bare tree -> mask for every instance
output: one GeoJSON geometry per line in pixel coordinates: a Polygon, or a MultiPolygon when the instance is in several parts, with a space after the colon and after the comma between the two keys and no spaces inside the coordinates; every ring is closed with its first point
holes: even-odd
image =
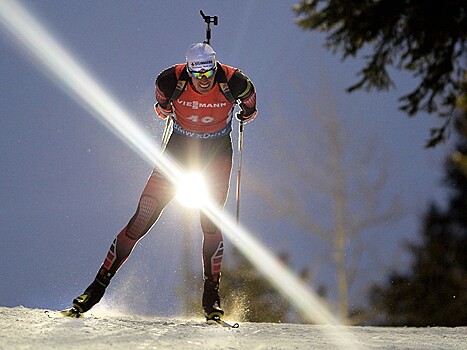
{"type": "MultiPolygon", "coordinates": [[[[294,138],[280,137],[271,137],[274,143],[271,147],[276,164],[280,164],[280,169],[287,169],[287,179],[278,185],[256,181],[254,177],[248,176],[249,190],[257,193],[278,213],[314,236],[318,236],[329,254],[322,257],[323,261],[327,258],[334,269],[337,300],[334,304],[337,312],[343,319],[350,316],[349,292],[355,282],[358,275],[362,273],[360,263],[364,253],[371,253],[372,243],[367,236],[369,229],[394,221],[404,214],[401,198],[394,196],[388,200],[384,193],[389,181],[388,160],[379,150],[377,139],[369,137],[362,138],[351,133],[340,116],[335,103],[327,98],[333,94],[324,92],[323,96],[319,96],[319,100],[311,104],[308,96],[302,96],[309,109],[309,116],[296,118],[278,113],[276,130],[280,130],[282,135],[289,133],[294,138]],[[291,118],[293,118],[293,130],[290,129],[291,118]]],[[[297,91],[307,91],[299,87],[297,91]]],[[[312,254],[318,254],[317,248],[312,254]]]]}

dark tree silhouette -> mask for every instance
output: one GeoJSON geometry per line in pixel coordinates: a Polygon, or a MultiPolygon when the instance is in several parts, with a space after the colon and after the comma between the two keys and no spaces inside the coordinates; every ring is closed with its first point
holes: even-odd
{"type": "Polygon", "coordinates": [[[349,92],[359,89],[372,90],[385,90],[394,85],[387,68],[393,67],[410,72],[420,81],[414,90],[400,98],[401,104],[400,108],[411,117],[421,111],[438,114],[445,119],[443,125],[432,130],[431,138],[427,146],[433,146],[446,138],[447,130],[457,98],[462,94],[462,84],[465,80],[467,23],[467,2],[460,0],[382,0],[378,1],[316,0],[302,0],[294,8],[299,26],[304,29],[327,32],[326,46],[334,52],[342,52],[343,59],[363,54],[366,64],[359,73],[360,80],[348,88],[349,92]]]}
{"type": "MultiPolygon", "coordinates": [[[[385,323],[390,325],[427,326],[467,326],[467,320],[467,177],[457,162],[451,156],[446,163],[446,184],[451,190],[447,207],[443,209],[433,203],[427,211],[423,219],[422,234],[422,242],[418,244],[413,244],[409,246],[413,256],[413,263],[408,273],[393,273],[386,285],[373,288],[372,302],[375,307],[383,310],[386,317],[385,323]]],[[[458,123],[458,129],[461,135],[461,140],[458,145],[457,152],[461,154],[467,154],[467,139],[463,134],[467,129],[467,118],[465,117],[458,123]]]]}

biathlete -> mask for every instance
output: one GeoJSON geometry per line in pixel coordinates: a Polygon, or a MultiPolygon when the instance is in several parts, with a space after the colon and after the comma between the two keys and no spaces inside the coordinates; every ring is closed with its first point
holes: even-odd
{"type": "MultiPolygon", "coordinates": [[[[211,46],[205,43],[192,44],[186,54],[186,63],[177,64],[161,72],[155,81],[156,114],[163,119],[172,118],[173,131],[163,151],[187,172],[193,170],[201,171],[209,188],[210,198],[222,208],[225,204],[228,194],[233,154],[231,136],[233,115],[235,105],[240,105],[240,111],[234,116],[242,122],[250,122],[257,115],[255,87],[248,77],[238,69],[216,61],[215,52],[211,46]]],[[[135,214],[113,241],[105,259],[92,283],[85,289],[84,293],[74,299],[72,311],[79,314],[86,312],[101,300],[112,278],[129,256],[136,243],[147,234],[157,221],[162,211],[175,196],[176,192],[175,185],[156,167],[152,172],[142,193],[135,214]]],[[[220,228],[200,211],[200,219],[203,236],[202,250],[204,283],[202,306],[207,320],[221,317],[224,313],[221,304],[219,293],[222,260],[224,252],[223,237],[220,228]]]]}

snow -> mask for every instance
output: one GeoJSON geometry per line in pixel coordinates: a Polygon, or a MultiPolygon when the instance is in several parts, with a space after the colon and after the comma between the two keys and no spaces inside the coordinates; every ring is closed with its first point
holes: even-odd
{"type": "Polygon", "coordinates": [[[298,324],[241,323],[238,329],[223,328],[216,325],[208,325],[201,319],[188,319],[122,314],[100,311],[86,317],[77,319],[62,317],[53,311],[20,307],[0,307],[0,349],[111,349],[269,349],[434,349],[467,349],[467,327],[450,328],[438,327],[427,328],[353,327],[344,327],[298,324]]]}

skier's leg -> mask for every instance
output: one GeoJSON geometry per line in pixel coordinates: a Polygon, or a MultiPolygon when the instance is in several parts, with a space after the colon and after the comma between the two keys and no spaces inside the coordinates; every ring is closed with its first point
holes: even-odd
{"type": "MultiPolygon", "coordinates": [[[[203,259],[204,287],[202,302],[206,317],[210,318],[213,313],[224,314],[220,306],[219,285],[223,254],[224,252],[224,246],[222,233],[219,227],[203,213],[201,213],[201,225],[203,233],[203,249],[202,253],[203,259]]],[[[231,158],[225,158],[216,162],[208,169],[207,176],[207,181],[210,185],[212,200],[219,205],[219,209],[223,207],[227,198],[231,168],[232,164],[231,158]]]]}
{"type": "Polygon", "coordinates": [[[93,306],[98,303],[104,294],[106,288],[114,275],[127,259],[137,242],[148,232],[158,219],[163,209],[174,196],[174,192],[173,185],[155,170],[151,175],[141,195],[136,212],[129,222],[115,238],[99,271],[94,281],[85,291],[82,295],[73,300],[73,305],[81,312],[86,312],[93,306]]]}

